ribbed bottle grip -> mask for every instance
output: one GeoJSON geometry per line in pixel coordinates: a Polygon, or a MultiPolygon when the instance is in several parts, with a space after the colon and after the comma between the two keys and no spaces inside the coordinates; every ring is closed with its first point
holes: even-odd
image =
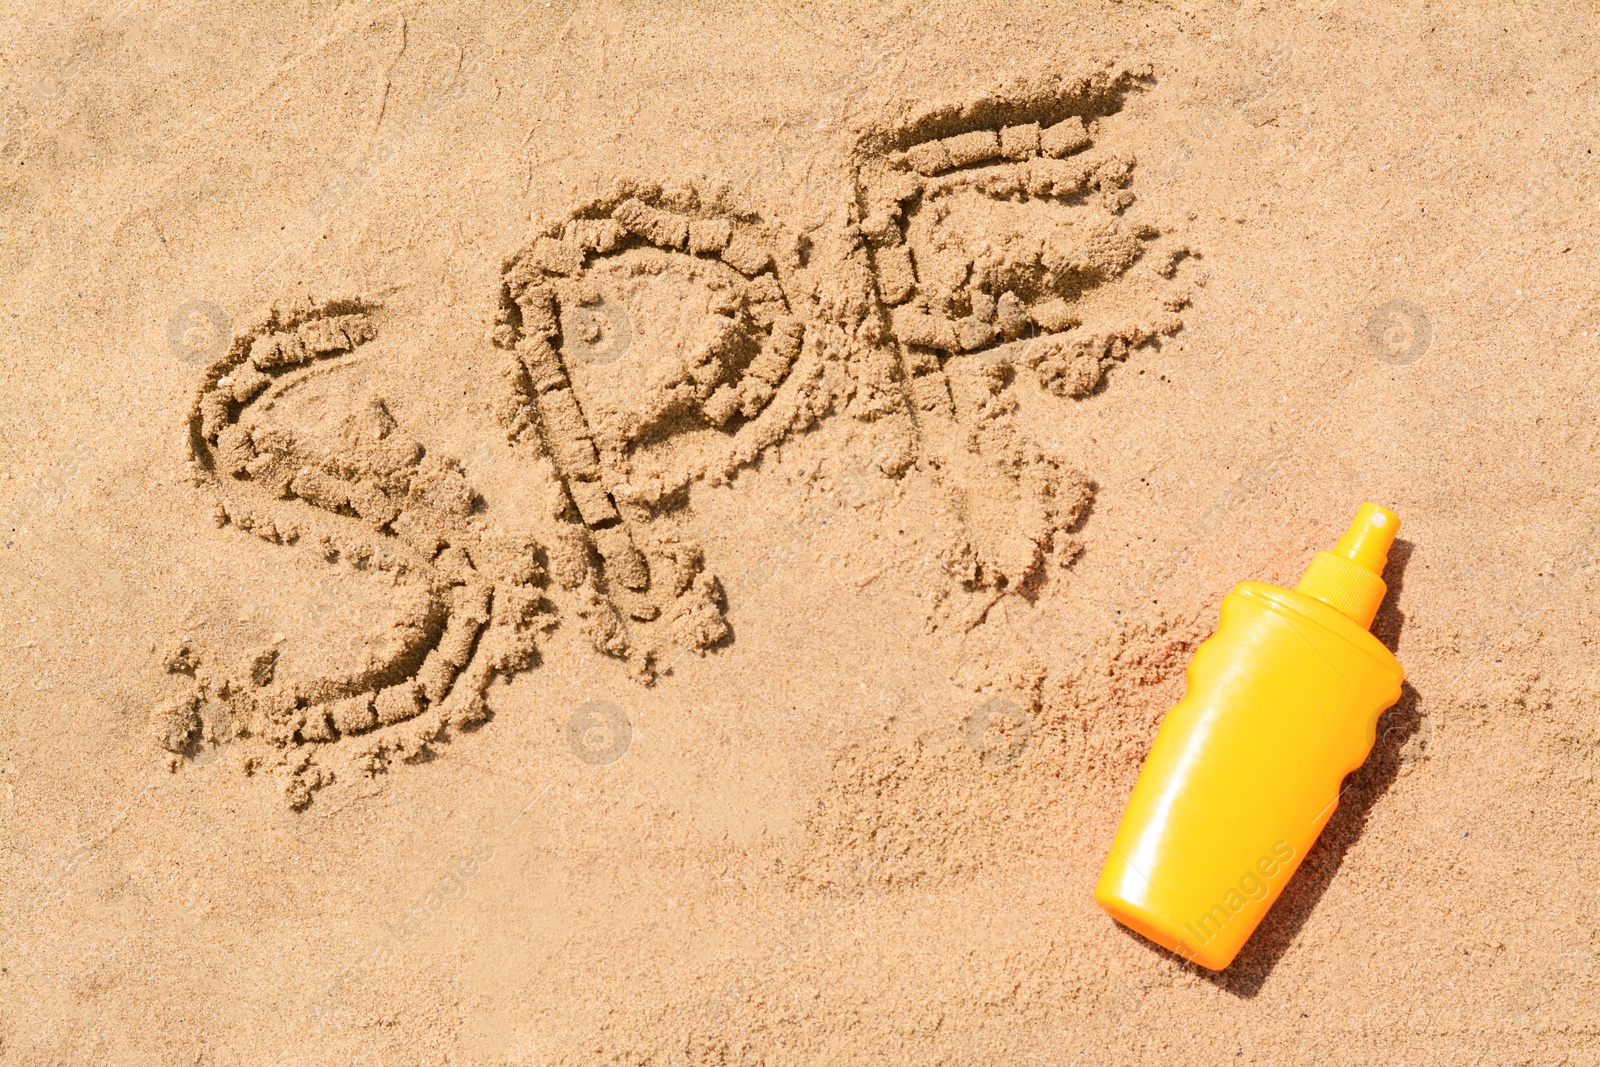
{"type": "Polygon", "coordinates": [[[1365,628],[1369,628],[1386,593],[1386,585],[1378,575],[1344,557],[1325,551],[1317,554],[1296,589],[1337,609],[1365,628]]]}

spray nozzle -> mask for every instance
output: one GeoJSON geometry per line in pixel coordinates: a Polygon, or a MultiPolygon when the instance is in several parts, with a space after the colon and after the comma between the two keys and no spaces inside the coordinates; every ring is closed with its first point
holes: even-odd
{"type": "Polygon", "coordinates": [[[1364,627],[1369,627],[1386,592],[1386,586],[1381,577],[1401,521],[1393,512],[1373,503],[1365,503],[1332,552],[1319,552],[1296,588],[1341,611],[1364,627]]]}
{"type": "Polygon", "coordinates": [[[1393,512],[1373,503],[1366,503],[1361,506],[1355,519],[1333,551],[1370,571],[1381,576],[1387,561],[1388,552],[1398,531],[1399,519],[1393,512]]]}

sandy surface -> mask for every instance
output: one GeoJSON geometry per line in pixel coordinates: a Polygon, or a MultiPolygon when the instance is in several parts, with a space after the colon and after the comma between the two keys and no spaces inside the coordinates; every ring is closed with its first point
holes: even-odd
{"type": "Polygon", "coordinates": [[[1585,8],[1373,7],[1337,1],[1285,11],[1187,5],[512,5],[97,7],[14,5],[5,14],[0,152],[0,1062],[22,1064],[1593,1063],[1600,1054],[1596,623],[1599,142],[1595,42],[1585,8]],[[1290,584],[1368,498],[1405,520],[1377,627],[1410,679],[1322,840],[1236,965],[1211,976],[1119,929],[1091,903],[1091,886],[1145,750],[1227,588],[1247,577],[1290,584]]]}

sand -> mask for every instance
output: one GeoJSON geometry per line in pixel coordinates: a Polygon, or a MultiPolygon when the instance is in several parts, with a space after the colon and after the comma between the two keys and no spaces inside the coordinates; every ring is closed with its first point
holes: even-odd
{"type": "Polygon", "coordinates": [[[1593,663],[1600,525],[1597,49],[1582,7],[1384,7],[1336,1],[1290,9],[1197,5],[403,5],[13,7],[3,37],[0,464],[0,1064],[1595,1063],[1600,1057],[1599,675],[1593,663]],[[1225,591],[1245,578],[1290,584],[1368,498],[1404,519],[1376,629],[1409,678],[1321,840],[1234,966],[1209,974],[1115,926],[1089,894],[1142,758],[1225,591]]]}

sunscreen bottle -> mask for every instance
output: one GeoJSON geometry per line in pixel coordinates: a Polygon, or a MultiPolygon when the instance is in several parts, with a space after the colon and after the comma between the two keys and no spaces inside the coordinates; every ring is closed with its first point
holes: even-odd
{"type": "Polygon", "coordinates": [[[1196,651],[1187,672],[1187,693],[1163,721],[1141,771],[1094,892],[1097,903],[1118,921],[1158,944],[1215,971],[1229,965],[1278,897],[1336,808],[1343,777],[1364,762],[1374,743],[1377,718],[1400,697],[1403,670],[1393,655],[1368,630],[1387,590],[1381,576],[1400,522],[1392,512],[1368,502],[1332,552],[1319,551],[1294,591],[1252,581],[1240,584],[1222,600],[1219,628],[1196,651]]]}

